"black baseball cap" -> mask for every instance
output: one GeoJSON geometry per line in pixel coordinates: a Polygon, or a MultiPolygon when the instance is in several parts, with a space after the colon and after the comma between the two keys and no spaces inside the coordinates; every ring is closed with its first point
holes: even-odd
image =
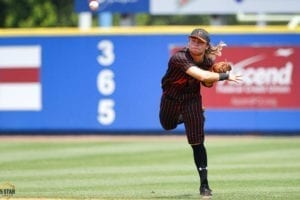
{"type": "Polygon", "coordinates": [[[200,28],[197,28],[193,30],[189,36],[190,37],[196,38],[202,41],[209,43],[210,41],[210,37],[208,32],[204,29],[200,28]]]}

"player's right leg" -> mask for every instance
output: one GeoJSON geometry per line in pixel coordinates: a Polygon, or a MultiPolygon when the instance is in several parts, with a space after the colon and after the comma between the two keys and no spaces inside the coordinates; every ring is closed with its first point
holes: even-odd
{"type": "Polygon", "coordinates": [[[160,109],[159,116],[162,127],[166,130],[171,130],[176,128],[178,124],[181,119],[179,119],[180,117],[180,103],[175,100],[167,98],[163,95],[161,98],[160,109]]]}
{"type": "Polygon", "coordinates": [[[200,185],[199,192],[200,190],[200,195],[204,197],[211,197],[212,195],[212,191],[209,186],[208,182],[207,173],[207,156],[206,149],[203,143],[199,144],[191,145],[193,150],[194,159],[200,179],[200,185]]]}
{"type": "Polygon", "coordinates": [[[187,119],[184,123],[189,144],[190,144],[193,150],[193,155],[196,167],[199,175],[200,181],[200,195],[204,197],[212,197],[212,191],[209,186],[208,182],[207,171],[207,153],[204,144],[205,135],[204,134],[204,120],[205,120],[202,106],[200,101],[194,101],[185,105],[184,110],[187,112],[184,112],[184,118],[187,119]]]}

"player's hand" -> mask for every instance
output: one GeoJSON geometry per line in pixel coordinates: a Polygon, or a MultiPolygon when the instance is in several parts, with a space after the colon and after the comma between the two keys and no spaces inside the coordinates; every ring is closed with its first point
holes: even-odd
{"type": "Polygon", "coordinates": [[[243,78],[242,80],[242,75],[229,74],[229,76],[228,81],[232,81],[236,83],[238,83],[242,82],[243,78]]]}

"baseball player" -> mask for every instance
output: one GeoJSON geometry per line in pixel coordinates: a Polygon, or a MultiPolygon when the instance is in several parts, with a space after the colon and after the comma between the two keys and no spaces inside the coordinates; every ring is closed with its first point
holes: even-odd
{"type": "Polygon", "coordinates": [[[178,51],[169,59],[168,68],[161,82],[163,91],[161,99],[159,116],[162,127],[166,130],[171,130],[176,128],[179,123],[184,123],[188,143],[192,146],[194,160],[198,171],[200,180],[200,186],[199,190],[201,196],[208,197],[212,196],[212,191],[209,186],[207,174],[207,156],[206,149],[204,145],[204,118],[201,93],[200,89],[202,84],[207,87],[211,87],[215,82],[227,80],[227,81],[240,82],[241,80],[241,76],[230,73],[218,73],[210,71],[214,63],[216,56],[220,55],[224,43],[220,43],[216,46],[211,45],[209,33],[206,30],[199,28],[192,31],[188,38],[188,43],[186,47],[178,51]]]}

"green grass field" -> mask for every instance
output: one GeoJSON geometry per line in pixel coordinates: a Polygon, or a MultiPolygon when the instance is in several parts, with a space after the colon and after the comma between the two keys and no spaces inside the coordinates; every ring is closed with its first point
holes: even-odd
{"type": "MultiPolygon", "coordinates": [[[[199,186],[197,173],[193,161],[191,148],[187,143],[185,137],[171,136],[164,137],[158,136],[150,137],[130,137],[124,138],[118,137],[114,138],[106,137],[83,137],[79,138],[65,137],[43,138],[4,138],[0,139],[0,184],[8,182],[16,186],[16,193],[11,199],[27,198],[34,199],[200,199],[198,191],[199,186]]],[[[213,199],[220,200],[248,200],[258,199],[265,200],[276,199],[293,200],[300,199],[300,137],[240,137],[229,136],[225,137],[207,136],[206,143],[208,154],[210,186],[213,190],[213,199]]]]}

